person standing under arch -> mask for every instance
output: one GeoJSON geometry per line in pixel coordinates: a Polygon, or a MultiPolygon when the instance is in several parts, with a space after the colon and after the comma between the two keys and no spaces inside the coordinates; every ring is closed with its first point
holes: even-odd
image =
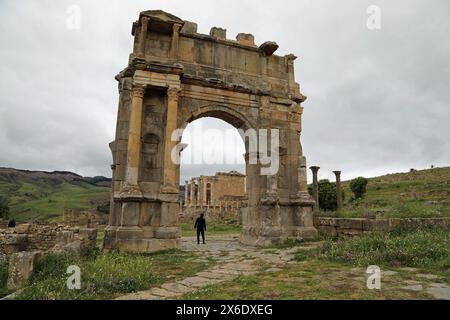
{"type": "Polygon", "coordinates": [[[197,243],[200,244],[200,234],[202,237],[203,244],[205,244],[205,237],[206,225],[206,221],[204,217],[204,216],[203,212],[196,220],[195,222],[194,229],[198,230],[197,231],[197,243]]]}

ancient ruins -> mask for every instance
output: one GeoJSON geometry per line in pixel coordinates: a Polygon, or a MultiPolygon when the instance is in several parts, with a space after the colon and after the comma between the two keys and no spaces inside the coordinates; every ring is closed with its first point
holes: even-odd
{"type": "Polygon", "coordinates": [[[246,183],[246,176],[236,171],[230,172],[220,172],[213,176],[203,176],[191,178],[191,181],[185,181],[185,186],[180,186],[180,205],[179,207],[180,213],[179,217],[181,222],[190,222],[202,212],[208,220],[219,220],[225,218],[231,218],[240,224],[241,218],[241,208],[247,206],[246,183]]]}
{"type": "Polygon", "coordinates": [[[239,33],[234,40],[229,40],[225,29],[213,27],[208,35],[197,33],[197,25],[162,11],[142,11],[137,21],[133,23],[134,46],[126,68],[115,77],[119,83],[119,105],[115,140],[110,145],[113,157],[113,183],[109,226],[106,230],[104,248],[144,252],[177,247],[180,243],[180,231],[178,217],[179,205],[178,201],[180,166],[172,160],[172,150],[182,151],[183,147],[171,136],[175,129],[184,128],[191,122],[202,117],[214,117],[222,119],[239,129],[280,129],[279,169],[275,175],[261,175],[261,169],[265,166],[259,161],[255,164],[247,160],[256,154],[251,154],[246,140],[246,165],[248,206],[241,208],[243,228],[240,239],[243,244],[267,246],[289,237],[307,238],[316,235],[312,213],[314,202],[307,191],[306,164],[300,141],[304,96],[294,78],[294,63],[296,56],[292,54],[281,56],[275,55],[278,45],[271,41],[256,45],[253,34],[239,33]]]}

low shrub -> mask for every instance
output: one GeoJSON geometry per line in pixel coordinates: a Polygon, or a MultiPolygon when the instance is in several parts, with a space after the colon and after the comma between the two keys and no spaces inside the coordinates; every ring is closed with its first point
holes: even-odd
{"type": "Polygon", "coordinates": [[[432,269],[447,271],[450,266],[450,230],[435,228],[436,229],[399,230],[383,233],[374,233],[366,236],[353,238],[349,240],[329,241],[323,246],[321,257],[325,258],[331,261],[347,263],[359,266],[380,265],[398,267],[402,266],[432,269]]]}

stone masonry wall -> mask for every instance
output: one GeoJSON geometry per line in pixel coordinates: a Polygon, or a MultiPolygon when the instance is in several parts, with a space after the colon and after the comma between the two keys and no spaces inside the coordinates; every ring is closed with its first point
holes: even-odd
{"type": "Polygon", "coordinates": [[[387,231],[400,228],[410,229],[420,227],[441,227],[450,228],[450,218],[413,218],[401,219],[397,218],[387,219],[368,219],[346,218],[314,217],[314,225],[320,233],[335,237],[350,236],[357,236],[378,231],[387,231]]]}
{"type": "Polygon", "coordinates": [[[76,242],[82,243],[89,242],[95,243],[97,232],[96,234],[97,229],[73,227],[61,224],[48,224],[28,223],[19,225],[14,228],[0,229],[0,253],[5,254],[10,254],[23,251],[47,251],[53,249],[58,245],[61,247],[76,242]]]}

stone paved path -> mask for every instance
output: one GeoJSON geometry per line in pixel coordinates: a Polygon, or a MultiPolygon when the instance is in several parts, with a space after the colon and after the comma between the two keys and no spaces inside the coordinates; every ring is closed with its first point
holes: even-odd
{"type": "MultiPolygon", "coordinates": [[[[303,248],[299,246],[285,249],[264,249],[245,246],[239,243],[237,235],[226,235],[222,236],[210,236],[206,244],[197,245],[195,237],[187,237],[182,239],[182,250],[196,253],[199,259],[213,258],[217,263],[210,268],[185,279],[165,283],[159,287],[122,296],[116,299],[121,300],[152,300],[175,299],[187,293],[193,292],[205,286],[231,280],[241,275],[248,275],[255,274],[264,262],[270,267],[265,272],[280,272],[283,265],[295,263],[293,253],[303,248]]],[[[438,276],[431,274],[423,274],[414,268],[401,268],[397,271],[383,270],[381,275],[388,278],[395,275],[399,272],[412,274],[416,280],[404,280],[402,290],[417,292],[427,292],[432,298],[450,300],[450,285],[440,282],[438,276]]],[[[348,270],[357,274],[365,274],[365,269],[357,267],[348,270]]],[[[304,244],[305,249],[320,246],[320,242],[304,244]]],[[[363,277],[358,276],[354,279],[364,281],[363,277]]]]}
{"type": "Polygon", "coordinates": [[[292,252],[297,251],[300,247],[285,249],[261,249],[245,246],[239,243],[238,239],[238,235],[228,235],[224,236],[210,236],[206,244],[197,245],[195,237],[187,237],[182,239],[182,250],[194,252],[198,253],[199,257],[213,257],[218,263],[207,270],[197,273],[195,276],[172,282],[168,282],[158,287],[130,294],[117,298],[117,300],[150,300],[173,299],[183,295],[197,290],[202,287],[213,284],[231,280],[241,275],[250,275],[256,273],[262,262],[270,263],[271,267],[267,272],[274,272],[282,270],[278,267],[291,262],[293,258],[292,252]]]}

